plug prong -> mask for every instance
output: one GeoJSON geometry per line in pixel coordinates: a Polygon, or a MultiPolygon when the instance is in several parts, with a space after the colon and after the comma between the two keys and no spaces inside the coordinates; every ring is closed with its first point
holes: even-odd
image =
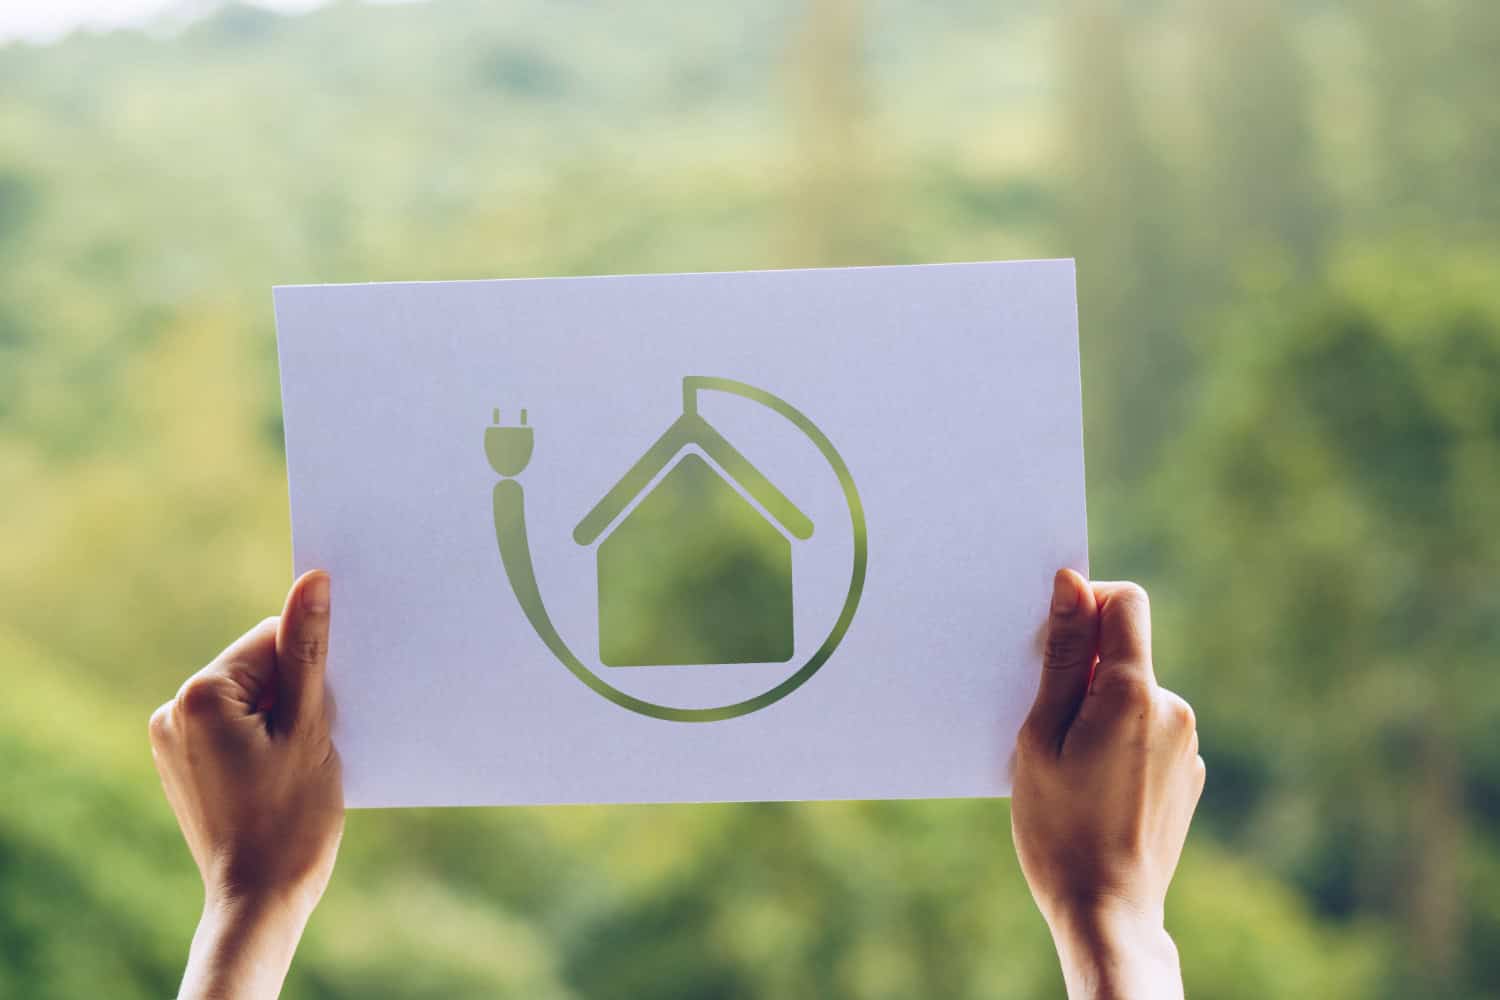
{"type": "Polygon", "coordinates": [[[527,426],[527,410],[523,407],[520,412],[520,426],[527,426]]]}
{"type": "Polygon", "coordinates": [[[493,416],[492,421],[495,425],[499,425],[500,421],[500,411],[498,407],[493,409],[493,416]]]}

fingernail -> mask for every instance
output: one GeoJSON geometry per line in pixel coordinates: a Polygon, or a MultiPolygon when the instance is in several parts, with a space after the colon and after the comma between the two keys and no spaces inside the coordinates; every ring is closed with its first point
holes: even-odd
{"type": "Polygon", "coordinates": [[[316,575],[305,585],[302,595],[302,605],[305,610],[311,613],[320,614],[328,611],[330,602],[330,584],[328,576],[320,573],[316,575]]]}
{"type": "Polygon", "coordinates": [[[1064,571],[1059,571],[1054,578],[1054,589],[1051,602],[1051,613],[1055,615],[1066,615],[1072,613],[1077,607],[1079,603],[1079,597],[1077,589],[1070,578],[1069,574],[1064,571]]]}

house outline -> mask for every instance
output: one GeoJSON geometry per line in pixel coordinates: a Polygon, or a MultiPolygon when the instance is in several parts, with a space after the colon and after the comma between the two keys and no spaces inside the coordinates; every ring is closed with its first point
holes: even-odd
{"type": "MultiPolygon", "coordinates": [[[[814,529],[813,522],[713,426],[697,413],[692,397],[685,397],[683,413],[644,453],[577,524],[572,535],[577,544],[588,547],[599,541],[601,655],[608,665],[646,665],[640,662],[610,663],[604,652],[604,546],[616,529],[629,521],[639,503],[644,503],[693,456],[773,530],[797,540],[810,539],[814,529]]],[[[758,662],[736,659],[713,662],[758,662]]]]}

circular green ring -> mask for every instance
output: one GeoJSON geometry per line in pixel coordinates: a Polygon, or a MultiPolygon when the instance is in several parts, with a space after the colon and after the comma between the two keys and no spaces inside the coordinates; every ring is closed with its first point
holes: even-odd
{"type": "Polygon", "coordinates": [[[591,689],[621,707],[648,717],[681,722],[714,722],[746,715],[774,704],[806,683],[833,654],[850,627],[861,597],[867,566],[867,532],[862,504],[850,471],[829,438],[803,413],[775,395],[737,380],[704,376],[686,376],[683,388],[724,392],[750,399],[776,412],[797,427],[815,445],[837,475],[849,509],[853,531],[853,562],[849,587],[841,612],[824,642],[798,670],[771,689],[748,699],[723,706],[704,708],[678,708],[654,703],[628,694],[598,676],[576,657],[559,657],[567,668],[591,689]]]}

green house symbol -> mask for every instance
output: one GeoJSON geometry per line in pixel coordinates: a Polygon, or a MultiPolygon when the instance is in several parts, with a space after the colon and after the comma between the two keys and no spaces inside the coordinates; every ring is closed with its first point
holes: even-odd
{"type": "Polygon", "coordinates": [[[814,533],[812,521],[697,412],[694,401],[686,398],[685,411],[575,527],[574,540],[585,547],[604,537],[597,550],[600,658],[609,667],[776,662],[790,661],[794,650],[791,537],[804,541],[814,533]]]}

